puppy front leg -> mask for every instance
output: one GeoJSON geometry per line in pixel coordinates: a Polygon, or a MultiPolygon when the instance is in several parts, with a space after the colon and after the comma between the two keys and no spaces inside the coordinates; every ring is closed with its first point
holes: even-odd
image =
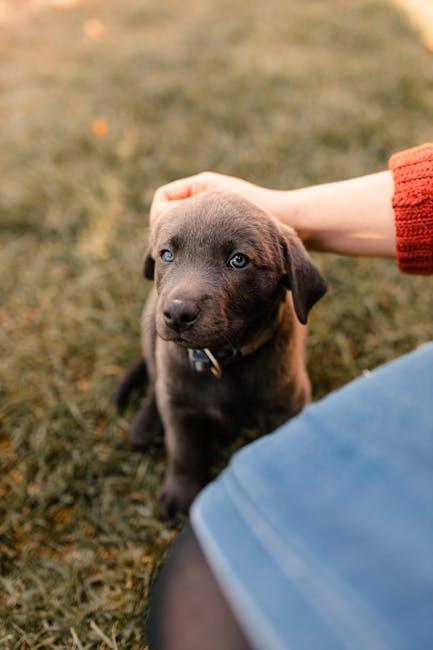
{"type": "Polygon", "coordinates": [[[165,440],[168,457],[168,465],[163,487],[160,494],[161,509],[166,517],[172,518],[179,512],[187,513],[194,498],[208,480],[209,460],[209,449],[211,442],[212,423],[206,419],[191,415],[187,416],[178,412],[171,414],[169,425],[166,427],[165,440]]]}

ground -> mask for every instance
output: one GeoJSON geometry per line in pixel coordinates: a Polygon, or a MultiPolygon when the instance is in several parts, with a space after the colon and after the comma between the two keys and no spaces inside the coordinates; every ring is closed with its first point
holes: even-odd
{"type": "MultiPolygon", "coordinates": [[[[291,188],[385,169],[390,153],[432,138],[433,53],[398,8],[388,3],[369,0],[242,1],[146,0],[3,0],[0,4],[0,451],[0,648],[141,648],[140,623],[155,569],[177,531],[160,520],[156,497],[165,465],[160,446],[145,455],[129,451],[125,436],[128,417],[117,417],[108,399],[123,369],[138,353],[139,314],[148,288],[141,275],[149,203],[154,189],[164,181],[205,169],[231,173],[271,187],[291,188]]],[[[433,287],[431,279],[403,277],[392,262],[315,256],[332,289],[313,313],[309,346],[309,365],[316,399],[362,373],[432,337],[433,287]]]]}

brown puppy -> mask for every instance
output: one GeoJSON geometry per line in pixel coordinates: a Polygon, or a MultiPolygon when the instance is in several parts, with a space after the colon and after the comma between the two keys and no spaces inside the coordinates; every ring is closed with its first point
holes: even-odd
{"type": "Polygon", "coordinates": [[[149,249],[145,262],[145,277],[155,280],[155,287],[146,304],[142,321],[143,358],[127,374],[117,394],[118,405],[125,406],[130,391],[144,379],[146,365],[149,382],[146,399],[131,428],[131,438],[134,445],[143,447],[156,432],[164,430],[169,464],[160,498],[165,514],[173,517],[178,510],[185,511],[208,477],[210,442],[215,436],[252,427],[263,433],[268,432],[300,411],[310,398],[310,385],[304,362],[305,325],[310,308],[326,292],[326,284],[292,229],[284,226],[246,200],[228,192],[211,192],[199,195],[176,206],[151,228],[149,249]]]}

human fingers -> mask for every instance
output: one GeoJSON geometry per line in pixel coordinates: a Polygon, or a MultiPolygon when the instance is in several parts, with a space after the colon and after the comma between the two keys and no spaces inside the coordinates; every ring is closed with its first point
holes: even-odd
{"type": "Polygon", "coordinates": [[[218,188],[217,176],[218,177],[223,175],[214,174],[210,172],[202,172],[202,173],[187,177],[175,180],[160,187],[155,191],[151,208],[151,219],[156,217],[175,206],[180,201],[184,200],[201,192],[218,188]]]}

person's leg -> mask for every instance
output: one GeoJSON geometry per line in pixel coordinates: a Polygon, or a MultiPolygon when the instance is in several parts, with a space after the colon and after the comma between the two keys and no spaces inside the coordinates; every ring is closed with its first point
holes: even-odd
{"type": "Polygon", "coordinates": [[[191,509],[192,526],[205,556],[251,646],[259,650],[308,649],[420,648],[433,647],[433,620],[428,603],[433,602],[433,364],[433,342],[379,368],[313,404],[274,433],[244,447],[232,459],[227,469],[198,496],[191,509]]]}
{"type": "Polygon", "coordinates": [[[218,585],[189,524],[188,524],[173,545],[169,558],[162,570],[152,595],[150,613],[148,623],[148,634],[151,650],[249,650],[250,648],[218,585]]]}
{"type": "Polygon", "coordinates": [[[277,431],[242,449],[233,458],[228,468],[198,496],[191,509],[192,523],[196,540],[188,529],[162,575],[152,608],[151,650],[242,650],[249,644],[257,650],[310,649],[415,648],[433,647],[433,623],[430,604],[433,598],[433,416],[433,344],[428,345],[353,382],[307,409],[277,431]]]}

